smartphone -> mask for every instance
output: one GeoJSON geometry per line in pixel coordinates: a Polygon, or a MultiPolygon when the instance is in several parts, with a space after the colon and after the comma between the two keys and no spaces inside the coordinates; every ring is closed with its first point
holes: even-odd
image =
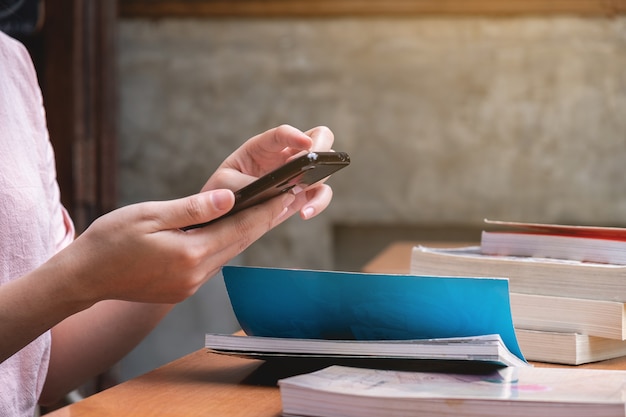
{"type": "Polygon", "coordinates": [[[186,227],[181,230],[189,230],[205,226],[217,220],[240,211],[253,205],[261,203],[281,194],[292,190],[297,193],[327,177],[350,164],[350,156],[344,152],[311,152],[286,163],[282,166],[252,182],[248,185],[235,192],[235,203],[232,209],[224,215],[211,221],[186,227]]]}

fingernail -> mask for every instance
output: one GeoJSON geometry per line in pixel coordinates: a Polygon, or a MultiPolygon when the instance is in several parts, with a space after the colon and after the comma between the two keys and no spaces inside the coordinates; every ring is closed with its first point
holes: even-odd
{"type": "Polygon", "coordinates": [[[289,212],[289,207],[293,202],[295,200],[295,196],[294,195],[290,193],[286,193],[282,198],[283,209],[276,219],[278,220],[282,220],[289,212]]]}
{"type": "Polygon", "coordinates": [[[286,216],[289,211],[289,209],[290,208],[286,207],[284,208],[283,208],[282,212],[277,216],[277,220],[281,220],[282,218],[286,216]]]}
{"type": "Polygon", "coordinates": [[[232,198],[233,200],[232,192],[224,189],[225,190],[216,190],[211,192],[210,198],[213,205],[217,210],[225,210],[230,208],[232,204],[232,198]]]}
{"type": "Polygon", "coordinates": [[[290,193],[285,193],[283,196],[282,203],[284,207],[288,207],[289,206],[294,202],[295,198],[296,198],[294,194],[290,193]]]}
{"type": "Polygon", "coordinates": [[[311,218],[315,213],[315,209],[312,207],[307,207],[302,210],[302,215],[305,220],[311,218]]]}

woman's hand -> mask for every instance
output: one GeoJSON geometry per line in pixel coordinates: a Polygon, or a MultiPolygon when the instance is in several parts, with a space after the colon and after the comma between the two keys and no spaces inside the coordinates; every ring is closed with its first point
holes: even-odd
{"type": "Polygon", "coordinates": [[[171,201],[140,203],[121,208],[99,218],[71,245],[47,263],[65,272],[68,281],[65,289],[80,303],[87,305],[106,299],[114,299],[158,303],[177,303],[190,296],[225,264],[268,231],[299,210],[304,219],[313,217],[327,207],[332,197],[332,189],[322,182],[296,195],[287,193],[198,229],[183,231],[183,227],[213,220],[227,213],[235,203],[233,191],[281,165],[295,155],[311,150],[330,150],[334,137],[328,128],[320,127],[304,133],[290,126],[281,126],[261,134],[249,140],[224,161],[199,194],[171,201]]]}
{"type": "MultiPolygon", "coordinates": [[[[203,187],[203,191],[219,188],[227,188],[234,191],[239,189],[280,166],[297,155],[311,151],[331,151],[334,139],[333,133],[326,127],[320,126],[304,132],[287,125],[283,125],[253,137],[234,152],[223,162],[203,187]]],[[[319,183],[300,193],[285,215],[285,219],[299,210],[302,218],[307,219],[314,217],[326,208],[332,199],[332,189],[323,183],[319,183]]]]}

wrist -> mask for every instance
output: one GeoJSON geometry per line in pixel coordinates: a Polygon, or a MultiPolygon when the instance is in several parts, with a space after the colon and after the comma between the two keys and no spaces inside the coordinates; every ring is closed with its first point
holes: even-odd
{"type": "Polygon", "coordinates": [[[34,285],[40,286],[42,292],[42,296],[47,296],[54,299],[54,305],[51,309],[66,317],[88,308],[100,300],[96,295],[96,291],[88,285],[89,280],[85,279],[88,275],[87,269],[81,266],[80,256],[72,252],[74,251],[71,245],[54,256],[39,268],[33,272],[33,279],[36,281],[34,285]]]}

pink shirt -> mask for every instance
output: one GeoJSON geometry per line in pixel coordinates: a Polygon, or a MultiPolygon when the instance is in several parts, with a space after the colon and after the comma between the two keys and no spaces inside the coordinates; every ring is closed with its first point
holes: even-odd
{"type": "MultiPolygon", "coordinates": [[[[57,182],[53,150],[49,141],[42,99],[35,72],[29,54],[21,44],[0,32],[0,285],[18,278],[39,266],[73,239],[74,229],[67,213],[61,204],[57,182]]],[[[0,416],[33,416],[47,372],[50,352],[50,332],[46,332],[17,354],[0,364],[0,416]]]]}

